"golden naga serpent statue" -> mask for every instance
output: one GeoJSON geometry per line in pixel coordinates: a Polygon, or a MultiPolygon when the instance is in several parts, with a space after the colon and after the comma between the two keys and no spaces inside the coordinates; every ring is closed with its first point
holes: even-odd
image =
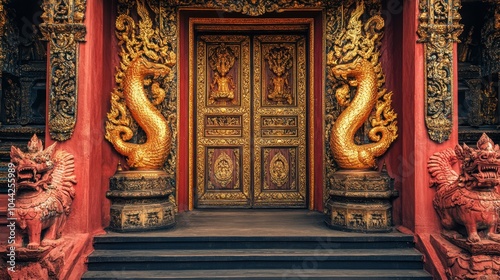
{"type": "Polygon", "coordinates": [[[172,144],[172,131],[169,124],[176,118],[173,114],[167,120],[155,106],[161,103],[165,98],[165,91],[159,87],[159,83],[153,83],[151,87],[153,98],[151,102],[144,88],[144,81],[146,77],[151,76],[157,78],[161,76],[167,76],[171,70],[168,66],[148,61],[143,55],[138,55],[130,64],[125,73],[123,80],[123,95],[126,105],[134,119],[144,131],[147,138],[146,142],[142,144],[138,144],[126,142],[133,137],[133,132],[128,126],[114,126],[108,122],[107,127],[106,137],[113,145],[116,150],[121,154],[127,157],[127,162],[130,167],[134,169],[161,169],[165,161],[171,150],[172,144]]]}
{"type": "MultiPolygon", "coordinates": [[[[385,126],[375,126],[369,131],[368,136],[375,143],[371,143],[360,145],[356,144],[354,140],[356,132],[364,123],[369,117],[378,100],[378,91],[377,74],[374,67],[371,62],[361,57],[359,57],[352,62],[335,66],[330,69],[334,75],[343,79],[354,78],[354,80],[349,80],[350,86],[357,86],[357,92],[347,108],[341,113],[332,126],[330,137],[330,147],[334,158],[339,167],[343,169],[367,169],[376,167],[376,157],[380,156],[386,152],[390,145],[396,138],[397,134],[389,128],[385,126]]],[[[340,100],[340,94],[347,95],[349,89],[347,85],[337,90],[337,98],[340,100]]]]}

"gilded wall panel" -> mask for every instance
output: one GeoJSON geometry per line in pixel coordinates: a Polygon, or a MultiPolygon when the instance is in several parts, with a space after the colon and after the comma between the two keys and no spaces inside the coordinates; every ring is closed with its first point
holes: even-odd
{"type": "Polygon", "coordinates": [[[458,11],[461,7],[460,0],[420,0],[420,11],[418,32],[420,39],[417,41],[425,44],[424,48],[425,56],[425,69],[426,73],[425,78],[425,121],[430,139],[441,144],[450,138],[453,125],[452,119],[453,115],[453,47],[454,43],[459,41],[458,36],[461,34],[463,27],[458,23],[461,18],[458,11]]]}
{"type": "Polygon", "coordinates": [[[76,124],[77,110],[78,74],[77,75],[78,63],[78,43],[85,41],[86,28],[83,22],[85,17],[86,4],[86,0],[66,0],[62,1],[52,0],[44,0],[42,6],[45,12],[41,17],[44,22],[40,24],[40,28],[45,40],[49,42],[50,53],[49,60],[49,75],[48,86],[49,90],[48,121],[49,134],[53,140],[62,141],[68,140],[73,133],[76,124]]]}

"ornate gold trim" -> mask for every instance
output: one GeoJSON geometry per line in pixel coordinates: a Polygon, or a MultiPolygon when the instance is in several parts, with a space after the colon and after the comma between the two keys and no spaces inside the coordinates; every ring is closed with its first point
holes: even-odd
{"type": "Polygon", "coordinates": [[[78,43],[85,41],[86,28],[83,23],[85,15],[86,5],[86,0],[69,0],[65,1],[49,0],[44,0],[42,7],[44,11],[41,17],[44,22],[40,25],[40,29],[43,35],[43,39],[49,42],[49,59],[50,69],[48,75],[49,99],[48,110],[48,126],[51,139],[59,141],[63,141],[68,140],[72,136],[76,123],[77,113],[78,71],[78,43]]]}
{"type": "Polygon", "coordinates": [[[266,13],[280,12],[286,9],[311,8],[320,8],[324,5],[323,1],[313,0],[278,1],[245,0],[234,0],[230,1],[224,0],[209,0],[205,1],[191,0],[171,0],[169,4],[173,6],[188,6],[194,8],[198,7],[202,8],[221,9],[226,12],[233,12],[251,16],[260,16],[266,13]]]}
{"type": "Polygon", "coordinates": [[[454,59],[453,54],[453,47],[454,43],[459,42],[459,35],[463,32],[463,27],[459,22],[461,18],[458,10],[462,7],[460,0],[420,0],[419,8],[420,8],[419,24],[417,32],[420,38],[416,41],[425,44],[425,66],[426,72],[425,77],[425,121],[430,139],[439,143],[442,143],[449,139],[453,125],[453,63],[454,59]]]}

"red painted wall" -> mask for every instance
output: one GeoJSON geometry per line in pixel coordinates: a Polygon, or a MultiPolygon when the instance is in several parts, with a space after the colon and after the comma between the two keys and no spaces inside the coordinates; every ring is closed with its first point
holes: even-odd
{"type": "Polygon", "coordinates": [[[453,87],[454,91],[453,126],[452,132],[449,140],[441,144],[434,142],[429,138],[425,124],[425,62],[424,45],[417,42],[418,14],[419,16],[418,0],[404,1],[403,11],[402,70],[402,93],[403,115],[399,118],[402,136],[402,180],[401,203],[402,214],[401,225],[414,233],[417,244],[417,248],[425,254],[425,266],[437,279],[444,276],[444,270],[435,251],[430,243],[430,233],[440,233],[441,226],[438,216],[433,207],[432,200],[435,194],[435,189],[429,187],[429,181],[430,177],[427,170],[427,162],[430,156],[436,152],[456,145],[458,141],[458,101],[457,61],[455,60],[454,82],[453,87]]]}
{"type": "MultiPolygon", "coordinates": [[[[75,187],[76,193],[70,216],[64,230],[65,235],[80,233],[101,233],[103,228],[109,223],[109,202],[105,195],[108,188],[108,179],[115,172],[119,156],[113,150],[111,146],[104,138],[104,121],[110,105],[110,95],[113,85],[114,62],[112,57],[114,43],[109,39],[114,37],[113,29],[109,27],[114,23],[114,15],[111,10],[111,1],[88,1],[85,23],[87,30],[86,42],[80,44],[78,72],[78,97],[77,120],[73,136],[68,140],[58,144],[58,149],[63,149],[73,154],[75,158],[76,174],[78,183],[75,187]]],[[[45,142],[49,145],[53,142],[48,135],[45,142]]]]}
{"type": "Polygon", "coordinates": [[[392,102],[392,106],[398,117],[398,138],[392,144],[384,156],[378,160],[379,168],[385,163],[387,171],[390,177],[394,179],[394,188],[399,192],[399,196],[393,200],[393,222],[396,226],[401,224],[402,208],[402,201],[401,194],[403,191],[403,181],[402,166],[405,160],[402,156],[402,147],[404,136],[401,123],[405,115],[405,111],[403,107],[402,72],[402,55],[403,51],[401,46],[402,42],[402,15],[403,7],[401,1],[393,1],[389,3],[384,1],[382,9],[382,15],[385,21],[384,36],[382,40],[381,55],[381,62],[386,78],[386,85],[387,91],[393,91],[392,102]]]}
{"type": "Polygon", "coordinates": [[[430,156],[434,153],[456,145],[458,141],[458,118],[456,73],[455,72],[454,92],[453,129],[449,140],[440,144],[429,139],[425,122],[425,87],[424,44],[417,43],[418,9],[418,0],[404,1],[403,21],[403,92],[404,116],[400,119],[403,137],[403,185],[402,202],[403,206],[402,225],[417,233],[431,232],[439,230],[440,226],[437,215],[432,206],[432,199],[436,190],[429,188],[429,175],[427,169],[427,162],[430,156]]]}

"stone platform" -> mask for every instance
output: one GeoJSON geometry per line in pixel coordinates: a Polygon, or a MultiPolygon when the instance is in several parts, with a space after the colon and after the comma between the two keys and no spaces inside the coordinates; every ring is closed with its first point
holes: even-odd
{"type": "Polygon", "coordinates": [[[413,236],[394,231],[387,233],[357,233],[332,230],[326,226],[323,213],[304,210],[205,210],[181,213],[177,217],[177,225],[169,230],[121,233],[113,232],[94,238],[94,251],[88,258],[88,271],[82,279],[244,279],[371,279],[433,279],[430,275],[423,270],[423,255],[414,249],[413,236]]]}

